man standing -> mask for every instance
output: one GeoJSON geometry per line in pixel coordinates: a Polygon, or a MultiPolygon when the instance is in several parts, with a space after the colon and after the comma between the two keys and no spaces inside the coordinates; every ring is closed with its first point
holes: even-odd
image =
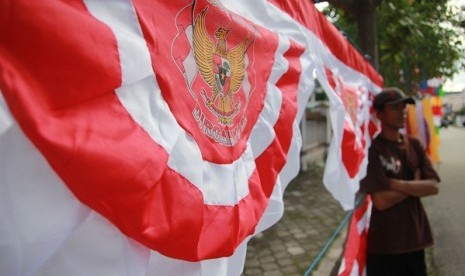
{"type": "Polygon", "coordinates": [[[399,130],[405,127],[406,117],[406,104],[415,104],[414,99],[405,96],[399,88],[386,88],[375,97],[373,104],[377,116],[381,122],[381,132],[373,141],[369,151],[369,160],[366,177],[361,181],[361,191],[372,195],[373,205],[368,235],[367,276],[394,275],[426,275],[426,268],[424,254],[424,249],[432,245],[433,241],[429,223],[420,198],[438,193],[438,184],[440,179],[433,167],[422,146],[418,140],[401,134],[399,130]]]}

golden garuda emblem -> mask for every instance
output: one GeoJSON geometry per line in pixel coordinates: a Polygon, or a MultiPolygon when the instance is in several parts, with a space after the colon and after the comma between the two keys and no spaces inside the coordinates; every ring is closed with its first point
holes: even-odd
{"type": "Polygon", "coordinates": [[[217,116],[219,123],[223,125],[231,125],[233,119],[241,108],[241,101],[235,102],[233,95],[240,90],[244,78],[245,70],[245,63],[244,59],[247,48],[247,44],[248,38],[246,38],[232,49],[228,49],[227,40],[227,35],[231,31],[220,26],[215,32],[216,44],[207,31],[205,24],[205,18],[207,10],[206,8],[197,17],[194,24],[193,37],[194,59],[203,79],[212,89],[211,96],[208,95],[203,88],[201,92],[202,97],[208,109],[217,116]]]}

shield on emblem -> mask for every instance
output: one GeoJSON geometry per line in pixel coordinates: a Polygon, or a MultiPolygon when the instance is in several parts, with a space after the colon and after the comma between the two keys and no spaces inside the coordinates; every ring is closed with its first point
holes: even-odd
{"type": "Polygon", "coordinates": [[[218,67],[219,72],[218,74],[221,85],[224,86],[225,83],[227,78],[227,77],[231,76],[229,74],[230,69],[229,62],[225,59],[223,59],[223,63],[218,67]]]}

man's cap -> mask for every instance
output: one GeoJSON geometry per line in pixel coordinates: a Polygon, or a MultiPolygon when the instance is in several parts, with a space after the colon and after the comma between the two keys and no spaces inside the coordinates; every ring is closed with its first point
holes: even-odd
{"type": "Polygon", "coordinates": [[[410,104],[415,104],[414,98],[405,96],[405,94],[398,88],[394,87],[390,87],[388,88],[384,88],[380,93],[375,96],[373,103],[373,107],[378,110],[383,109],[385,105],[389,105],[396,104],[402,102],[410,104]]]}

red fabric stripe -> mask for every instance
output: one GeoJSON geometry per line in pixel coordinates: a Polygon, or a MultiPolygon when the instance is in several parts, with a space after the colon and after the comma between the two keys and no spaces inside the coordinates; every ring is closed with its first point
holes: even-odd
{"type": "Polygon", "coordinates": [[[363,229],[362,233],[358,233],[358,225],[364,217],[369,210],[371,199],[368,195],[363,204],[354,211],[350,222],[349,231],[347,235],[347,240],[344,248],[344,252],[343,256],[345,263],[345,269],[338,274],[340,276],[346,276],[353,275],[352,273],[356,260],[358,263],[358,267],[359,275],[362,276],[365,269],[366,263],[367,228],[363,229]]]}
{"type": "Polygon", "coordinates": [[[155,185],[144,203],[137,202],[141,207],[145,207],[144,218],[135,218],[125,224],[131,228],[124,229],[124,232],[135,239],[167,256],[192,261],[196,261],[208,258],[213,258],[232,255],[237,246],[248,236],[252,234],[268,200],[259,190],[259,184],[256,174],[252,175],[250,182],[250,194],[235,206],[214,206],[204,205],[201,193],[190,183],[174,171],[167,168],[159,184],[155,185]],[[146,224],[140,224],[142,220],[146,224]]]}
{"type": "Polygon", "coordinates": [[[301,66],[299,58],[303,54],[304,50],[300,45],[292,42],[289,50],[285,53],[284,57],[289,61],[289,69],[281,78],[277,83],[277,87],[282,91],[282,105],[279,119],[276,123],[274,129],[276,134],[276,138],[270,146],[256,160],[257,169],[259,173],[263,189],[268,198],[271,194],[278,175],[285,163],[292,138],[293,131],[292,127],[292,123],[295,119],[297,111],[297,95],[299,79],[301,76],[301,66]]]}
{"type": "Polygon", "coordinates": [[[345,121],[341,146],[342,158],[343,163],[351,179],[355,177],[359,171],[360,165],[364,158],[365,154],[363,149],[357,142],[356,135],[354,130],[347,121],[345,121]]]}
{"type": "Polygon", "coordinates": [[[299,0],[267,0],[288,14],[301,24],[308,28],[312,32],[322,41],[331,52],[335,56],[345,64],[357,71],[367,76],[374,83],[380,87],[382,87],[383,81],[382,77],[350,43],[337,29],[334,25],[329,22],[314,6],[313,1],[299,0]]]}
{"type": "Polygon", "coordinates": [[[0,46],[3,79],[9,81],[8,88],[29,86],[29,89],[48,91],[52,92],[24,100],[29,102],[31,109],[40,104],[45,105],[47,109],[55,111],[59,115],[60,109],[88,101],[107,93],[120,86],[121,80],[120,68],[117,62],[119,58],[116,42],[109,28],[90,16],[85,7],[81,1],[55,2],[48,4],[39,4],[35,2],[19,0],[11,2],[8,17],[8,28],[2,30],[0,38],[2,42],[0,46]],[[60,30],[72,30],[72,36],[68,33],[60,30]],[[12,75],[21,75],[21,78],[11,78],[12,75]],[[105,45],[99,44],[102,40],[106,41],[105,45]],[[34,78],[40,79],[40,82],[34,82],[34,78]]]}

